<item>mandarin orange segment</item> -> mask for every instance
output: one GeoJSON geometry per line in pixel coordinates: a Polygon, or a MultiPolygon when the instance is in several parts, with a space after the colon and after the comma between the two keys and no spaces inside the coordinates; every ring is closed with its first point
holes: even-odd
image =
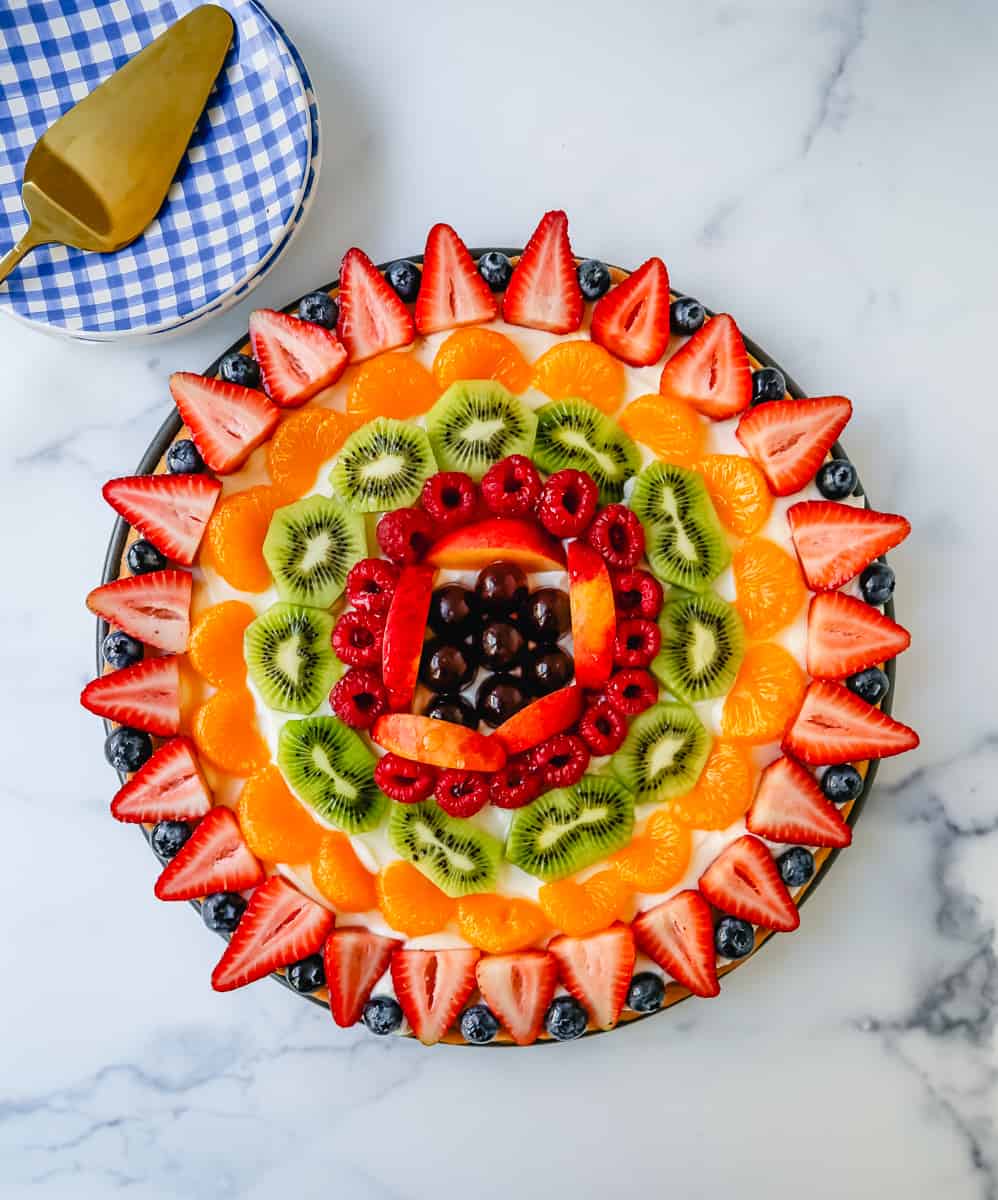
{"type": "Polygon", "coordinates": [[[634,399],[618,417],[619,424],[631,437],[647,446],[662,460],[685,467],[692,467],[701,457],[706,444],[707,425],[691,406],[679,400],[657,394],[647,394],[634,399]]]}
{"type": "Polygon", "coordinates": [[[204,610],[193,623],[187,650],[190,663],[203,678],[216,687],[239,686],[246,681],[246,667],[243,652],[243,638],[245,630],[256,614],[249,605],[239,601],[226,601],[204,610]]]}
{"type": "Polygon", "coordinates": [[[320,467],[335,455],[349,435],[363,422],[354,415],[315,406],[308,407],[292,412],[284,418],[267,445],[267,464],[273,485],[287,501],[295,500],[309,493],[315,486],[320,467]]]}
{"type": "Polygon", "coordinates": [[[397,931],[411,937],[441,931],[456,914],[456,903],[412,865],[400,860],[391,863],[382,870],[376,878],[377,905],[388,924],[397,931]]]}
{"type": "Polygon", "coordinates": [[[723,830],[743,816],[752,803],[756,773],[750,750],[742,743],[715,739],[702,773],[692,791],[670,802],[667,809],[654,814],[649,822],[649,829],[656,820],[673,820],[689,827],[707,830],[723,830]]]}
{"type": "Polygon", "coordinates": [[[593,875],[582,883],[569,879],[547,884],[539,888],[538,903],[552,926],[571,936],[584,936],[606,928],[619,918],[625,919],[634,888],[623,880],[614,867],[609,867],[593,875]]]}
{"type": "Polygon", "coordinates": [[[468,942],[487,953],[498,954],[516,951],[532,945],[551,931],[544,913],[537,904],[527,899],[491,894],[477,894],[463,897],[458,901],[457,918],[461,934],[468,942]]]}
{"type": "Polygon", "coordinates": [[[581,398],[607,413],[614,413],[624,401],[626,378],[623,366],[601,346],[586,340],[573,340],[555,344],[535,361],[533,369],[533,385],[552,399],[581,398]]]}
{"type": "Polygon", "coordinates": [[[248,846],[258,857],[274,862],[294,864],[307,862],[318,852],[324,830],[309,814],[290,791],[276,765],[271,763],[251,776],[243,786],[237,805],[237,813],[241,829],[248,846]]]}
{"type": "Polygon", "coordinates": [[[368,360],[359,367],[350,384],[346,407],[348,413],[362,418],[365,422],[378,416],[405,419],[423,414],[431,408],[441,392],[435,377],[409,353],[389,352],[368,360]]]}
{"type": "Polygon", "coordinates": [[[656,813],[649,822],[644,834],[634,838],[629,845],[611,856],[610,861],[623,882],[640,892],[655,893],[663,891],[678,883],[686,872],[692,853],[692,840],[689,830],[671,819],[664,813],[656,813]]]}
{"type": "Polygon", "coordinates": [[[257,728],[253,698],[247,688],[226,688],[218,691],[196,710],[192,726],[192,735],[201,754],[216,767],[239,776],[247,776],[267,765],[270,756],[268,747],[257,728]]]}
{"type": "Polygon", "coordinates": [[[747,648],[738,676],[724,703],[721,726],[723,736],[753,743],[780,741],[786,727],[800,709],[806,685],[805,675],[792,655],[785,648],[773,643],[761,643],[747,648]]]}
{"type": "Polygon", "coordinates": [[[451,334],[438,349],[432,367],[433,374],[441,391],[457,380],[496,380],[518,395],[531,386],[532,370],[512,340],[496,331],[477,328],[462,328],[451,334]]]}
{"type": "Polygon", "coordinates": [[[736,605],[749,636],[762,639],[770,637],[791,623],[804,605],[809,593],[796,558],[768,539],[760,537],[746,539],[733,553],[732,564],[736,590],[736,605]]]}
{"type": "Polygon", "coordinates": [[[696,464],[696,468],[702,475],[718,516],[722,523],[735,534],[746,536],[756,533],[766,523],[772,508],[772,497],[764,475],[756,464],[744,456],[718,454],[705,456],[696,464]]]}
{"type": "Polygon", "coordinates": [[[274,513],[286,500],[277,489],[267,486],[255,486],[227,497],[218,503],[207,525],[204,544],[207,554],[207,565],[213,566],[232,587],[241,591],[257,593],[266,590],[272,583],[271,575],[262,553],[262,545],[274,513]]]}
{"type": "Polygon", "coordinates": [[[311,872],[315,886],[337,911],[355,913],[370,911],[377,906],[378,896],[375,884],[376,876],[364,867],[346,834],[336,831],[324,832],[311,863],[311,872]]]}

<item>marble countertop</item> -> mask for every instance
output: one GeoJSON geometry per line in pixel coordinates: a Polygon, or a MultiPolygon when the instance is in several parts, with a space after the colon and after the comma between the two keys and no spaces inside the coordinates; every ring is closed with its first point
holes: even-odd
{"type": "Polygon", "coordinates": [[[190,335],[151,345],[81,346],[0,321],[4,389],[1,484],[8,566],[1,601],[3,871],[0,875],[4,982],[0,1004],[0,1194],[22,1198],[345,1196],[352,1200],[641,1196],[721,1197],[993,1200],[998,1194],[997,916],[998,912],[998,651],[983,596],[998,583],[993,525],[998,408],[992,384],[996,271],[994,138],[998,9],[982,0],[950,5],[884,0],[705,0],[701,3],[507,0],[500,11],[453,3],[313,6],[270,2],[305,54],[319,90],[328,154],[309,225],[250,301],[190,335]],[[138,836],[106,815],[115,780],[102,760],[100,725],[75,705],[93,666],[93,623],[81,600],[97,579],[111,522],[98,485],[132,468],[168,410],[167,373],[204,366],[245,327],[250,306],[281,303],[335,274],[343,249],[357,243],[379,260],[417,250],[433,220],[450,220],[471,244],[521,244],[546,207],[569,210],[576,249],[627,265],[661,253],[677,285],[727,310],[812,393],[845,392],[857,407],[846,441],[876,506],[909,515],[915,533],[895,556],[898,614],[915,638],[899,666],[895,712],[922,732],[921,751],[884,765],[855,840],[806,907],[798,936],[778,937],[710,1002],[695,1002],[611,1036],[515,1054],[435,1048],[336,1030],[325,1014],[268,983],[219,997],[207,985],[220,946],[186,907],[158,904],[151,894],[156,865],[138,836]]]}

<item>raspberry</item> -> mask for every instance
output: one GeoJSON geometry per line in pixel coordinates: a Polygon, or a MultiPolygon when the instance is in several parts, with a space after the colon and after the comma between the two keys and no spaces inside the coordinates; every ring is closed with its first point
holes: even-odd
{"type": "Polygon", "coordinates": [[[434,531],[433,521],[428,513],[420,509],[402,508],[385,514],[378,523],[376,533],[378,544],[386,558],[399,565],[409,565],[419,561],[432,544],[434,531]]]}
{"type": "Polygon", "coordinates": [[[640,617],[653,620],[659,615],[663,601],[663,588],[655,577],[645,570],[626,570],[611,573],[617,617],[640,617]]]}
{"type": "Polygon", "coordinates": [[[645,548],[645,532],[640,520],[634,512],[620,504],[609,504],[596,516],[586,533],[586,538],[611,568],[629,568],[635,566],[642,556],[645,548]]]}
{"type": "Polygon", "coordinates": [[[589,761],[589,751],[580,737],[572,734],[558,734],[536,748],[533,754],[534,768],[541,773],[546,788],[566,787],[576,783],[582,778],[589,761]]]}
{"type": "Polygon", "coordinates": [[[546,530],[558,538],[578,535],[589,525],[595,515],[598,499],[598,487],[588,473],[566,468],[550,476],[543,487],[537,511],[538,518],[546,530]]]}
{"type": "Polygon", "coordinates": [[[644,711],[657,701],[658,695],[658,687],[652,676],[645,670],[630,668],[615,672],[605,687],[606,700],[618,712],[627,716],[635,715],[644,711]]]}
{"type": "Polygon", "coordinates": [[[614,662],[616,666],[627,668],[640,668],[647,667],[658,653],[661,645],[661,631],[655,622],[641,618],[628,618],[618,623],[614,646],[614,662]]]}
{"type": "Polygon", "coordinates": [[[332,647],[340,660],[350,666],[374,666],[380,664],[382,656],[382,625],[377,616],[371,613],[348,611],[339,618],[332,634],[332,647]]]}
{"type": "Polygon", "coordinates": [[[373,558],[366,558],[355,564],[349,572],[346,581],[346,595],[349,602],[356,609],[378,615],[386,614],[393,597],[399,574],[398,569],[391,563],[383,559],[373,558]]]}
{"type": "Polygon", "coordinates": [[[545,788],[542,776],[535,768],[532,755],[522,754],[508,759],[505,765],[490,778],[490,802],[496,807],[504,809],[515,809],[521,807],[537,798],[545,788]]]}
{"type": "Polygon", "coordinates": [[[493,465],[485,474],[481,483],[482,495],[487,508],[493,513],[500,516],[524,516],[532,513],[540,496],[542,485],[539,473],[531,460],[522,455],[512,455],[493,465]]]}
{"type": "Polygon", "coordinates": [[[580,720],[578,728],[579,735],[595,756],[610,755],[620,748],[627,734],[627,723],[625,717],[614,708],[607,699],[599,699],[587,707],[580,720]]]}
{"type": "Polygon", "coordinates": [[[483,772],[453,770],[449,769],[441,772],[434,789],[435,799],[443,811],[454,817],[470,817],[482,809],[490,800],[489,776],[483,772]]]}
{"type": "Polygon", "coordinates": [[[381,679],[377,673],[367,668],[355,667],[347,671],[332,689],[329,699],[334,712],[343,723],[354,729],[368,729],[377,717],[387,710],[387,694],[381,679]]]}
{"type": "Polygon", "coordinates": [[[432,794],[437,778],[437,770],[431,766],[406,759],[392,753],[387,753],[377,761],[374,771],[374,780],[378,787],[391,799],[401,803],[416,803],[424,800],[432,794]]]}
{"type": "Polygon", "coordinates": [[[474,483],[468,474],[460,472],[440,472],[428,478],[423,487],[421,497],[422,507],[436,526],[442,529],[456,528],[473,520],[477,510],[478,494],[474,483]]]}

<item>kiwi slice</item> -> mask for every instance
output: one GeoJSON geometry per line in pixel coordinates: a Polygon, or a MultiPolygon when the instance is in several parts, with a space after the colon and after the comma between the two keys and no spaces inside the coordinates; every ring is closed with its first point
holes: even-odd
{"type": "Polygon", "coordinates": [[[734,681],[744,653],[744,632],[741,620],[736,610],[711,592],[677,596],[666,603],[658,620],[662,637],[660,652],[652,664],[652,671],[672,694],[689,703],[717,697],[725,693],[734,681]]]}
{"type": "Polygon", "coordinates": [[[702,592],[730,562],[730,549],[702,478],[695,472],[673,464],[657,462],[648,466],[638,475],[630,501],[631,507],[646,525],[646,555],[653,570],[660,579],[689,591],[702,592]]]}
{"type": "Polygon", "coordinates": [[[313,495],[276,510],[263,543],[263,556],[269,567],[281,599],[290,603],[327,609],[341,595],[349,569],[368,552],[363,518],[347,510],[333,499],[318,495],[313,495]]]}
{"type": "Polygon", "coordinates": [[[373,774],[375,759],[359,736],[331,715],[287,721],[280,731],[277,757],[280,768],[294,792],[313,808],[320,817],[349,833],[365,832],[376,827],[383,821],[390,802],[375,784],[373,774]]]}
{"type": "Polygon", "coordinates": [[[441,396],[426,416],[427,433],[440,469],[464,472],[479,481],[490,465],[512,454],[531,455],[537,426],[536,414],[499,382],[486,380],[454,382],[441,396]]]}
{"type": "Polygon", "coordinates": [[[633,720],[624,743],[611,759],[610,765],[616,777],[633,793],[637,804],[662,801],[689,791],[696,782],[706,762],[711,746],[711,736],[690,708],[680,703],[658,703],[633,720]]]}
{"type": "Polygon", "coordinates": [[[501,844],[497,839],[466,821],[449,817],[432,801],[415,804],[394,804],[387,830],[391,844],[402,857],[415,866],[450,897],[491,890],[494,886],[502,850],[501,844]]]}
{"type": "Polygon", "coordinates": [[[335,657],[331,647],[333,620],[329,614],[318,609],[286,603],[276,603],[247,626],[244,637],[244,654],[250,676],[268,706],[279,711],[307,714],[315,710],[332,687],[336,673],[335,657]]]}
{"type": "Polygon", "coordinates": [[[418,498],[425,480],[438,469],[427,436],[422,429],[410,423],[390,418],[376,418],[351,434],[344,442],[330,476],[334,489],[348,507],[356,512],[382,512],[410,505],[418,498]]]}
{"type": "Polygon", "coordinates": [[[585,775],[575,786],[548,791],[535,801],[515,812],[509,828],[505,849],[506,859],[530,874],[547,881],[558,880],[598,861],[631,840],[634,821],[634,797],[618,782],[609,776],[585,775]]]}
{"type": "Polygon", "coordinates": [[[622,499],[624,483],[640,468],[640,457],[634,442],[614,421],[586,402],[576,399],[565,399],[544,404],[537,412],[538,422],[533,460],[548,474],[565,468],[587,471],[598,485],[602,503],[618,502],[622,499]]]}

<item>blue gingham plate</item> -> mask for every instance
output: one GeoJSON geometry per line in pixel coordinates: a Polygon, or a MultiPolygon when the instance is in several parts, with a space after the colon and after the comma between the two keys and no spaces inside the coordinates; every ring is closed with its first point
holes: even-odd
{"type": "MultiPolygon", "coordinates": [[[[313,130],[308,97],[294,57],[272,22],[249,0],[229,0],[225,5],[237,25],[234,44],[162,210],[137,242],[110,256],[52,246],[35,249],[0,287],[0,307],[26,320],[75,336],[102,340],[166,330],[211,309],[252,279],[282,245],[298,218],[310,174],[313,130]]],[[[49,124],[158,34],[197,5],[199,0],[165,0],[152,11],[139,0],[15,0],[0,7],[0,92],[5,102],[0,108],[0,247],[15,241],[28,223],[20,203],[20,176],[34,142],[49,124]]]]}

